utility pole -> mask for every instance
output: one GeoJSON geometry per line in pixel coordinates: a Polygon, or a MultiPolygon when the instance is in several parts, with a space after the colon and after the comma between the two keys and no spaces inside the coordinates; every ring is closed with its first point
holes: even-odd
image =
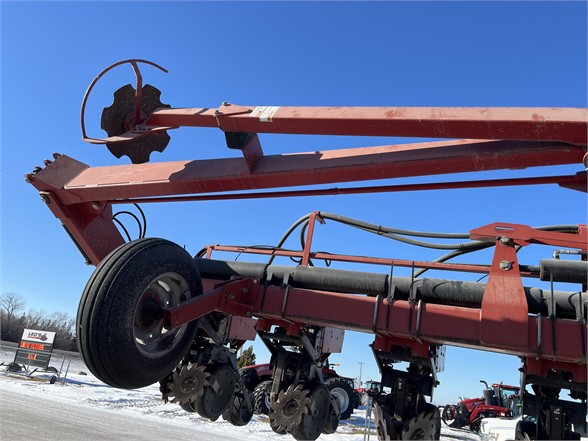
{"type": "Polygon", "coordinates": [[[359,387],[363,386],[362,385],[362,380],[361,382],[362,376],[362,368],[365,363],[366,362],[358,362],[359,366],[360,364],[359,382],[359,387]]]}

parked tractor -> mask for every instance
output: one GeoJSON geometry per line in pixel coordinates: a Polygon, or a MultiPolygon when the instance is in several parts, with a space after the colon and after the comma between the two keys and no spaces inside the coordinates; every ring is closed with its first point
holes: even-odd
{"type": "MultiPolygon", "coordinates": [[[[255,413],[269,415],[271,407],[271,402],[270,397],[273,381],[273,367],[268,363],[264,364],[258,364],[244,367],[239,370],[240,375],[247,389],[253,393],[255,404],[255,413]]],[[[359,406],[359,394],[353,387],[353,379],[342,377],[334,370],[323,366],[322,371],[325,386],[329,389],[330,394],[339,402],[340,420],[344,420],[349,419],[353,412],[353,410],[359,406]]]]}
{"type": "Polygon", "coordinates": [[[507,417],[516,416],[520,411],[520,388],[516,386],[512,386],[501,384],[493,384],[490,388],[485,380],[480,380],[485,386],[482,398],[464,399],[456,405],[446,405],[442,413],[442,418],[445,423],[454,428],[458,428],[469,426],[470,430],[476,433],[480,432],[480,425],[483,418],[496,417],[507,417]]]}
{"type": "Polygon", "coordinates": [[[360,397],[360,402],[363,406],[367,405],[369,397],[377,395],[382,389],[381,383],[373,380],[369,380],[365,382],[365,387],[361,387],[356,390],[360,397]]]}

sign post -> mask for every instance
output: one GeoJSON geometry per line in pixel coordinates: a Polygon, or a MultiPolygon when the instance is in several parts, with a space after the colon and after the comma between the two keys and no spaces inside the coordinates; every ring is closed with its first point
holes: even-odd
{"type": "Polygon", "coordinates": [[[50,360],[53,348],[53,344],[56,332],[34,330],[30,329],[24,329],[22,337],[18,348],[16,352],[14,362],[25,366],[32,366],[47,370],[50,360]]]}

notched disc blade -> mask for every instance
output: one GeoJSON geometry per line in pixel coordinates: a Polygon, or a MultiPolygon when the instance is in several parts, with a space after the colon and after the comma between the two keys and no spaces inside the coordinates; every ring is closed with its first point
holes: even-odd
{"type": "MultiPolygon", "coordinates": [[[[141,136],[133,140],[106,144],[111,153],[118,158],[124,155],[128,156],[134,164],[149,162],[150,153],[154,151],[162,152],[167,146],[171,138],[166,131],[158,131],[141,136]]],[[[126,132],[125,119],[134,112],[135,90],[132,85],[128,84],[115,91],[112,105],[103,109],[101,120],[101,128],[106,131],[109,137],[121,135],[126,132]]],[[[159,108],[170,108],[171,106],[161,103],[160,98],[161,92],[156,88],[148,84],[142,87],[142,103],[141,110],[142,116],[146,116],[159,108]]]]}

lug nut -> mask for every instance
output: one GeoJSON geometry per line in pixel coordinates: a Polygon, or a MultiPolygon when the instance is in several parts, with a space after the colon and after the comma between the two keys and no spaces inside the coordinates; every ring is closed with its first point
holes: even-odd
{"type": "Polygon", "coordinates": [[[48,204],[50,203],[50,199],[46,195],[42,194],[41,196],[40,194],[41,199],[44,203],[48,204]]]}
{"type": "Polygon", "coordinates": [[[30,184],[32,181],[34,179],[32,174],[25,174],[24,177],[25,182],[30,184]]]}
{"type": "Polygon", "coordinates": [[[54,154],[53,152],[53,157],[55,160],[60,158],[62,155],[62,154],[55,152],[54,154]]]}
{"type": "Polygon", "coordinates": [[[43,162],[45,166],[47,166],[51,164],[53,162],[47,159],[46,158],[43,162]]]}
{"type": "Polygon", "coordinates": [[[42,169],[42,167],[38,166],[36,166],[33,170],[33,174],[35,174],[41,171],[42,169]]]}

